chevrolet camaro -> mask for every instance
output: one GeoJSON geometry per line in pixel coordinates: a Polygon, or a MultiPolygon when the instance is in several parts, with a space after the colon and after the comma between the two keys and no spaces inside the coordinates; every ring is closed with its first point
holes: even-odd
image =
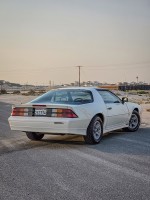
{"type": "Polygon", "coordinates": [[[100,142],[104,133],[112,131],[119,129],[123,129],[130,132],[137,131],[140,125],[140,117],[141,109],[140,105],[134,103],[128,102],[128,100],[125,96],[121,99],[112,92],[108,90],[97,88],[87,88],[78,87],[74,88],[63,88],[50,91],[37,98],[26,104],[16,105],[12,107],[12,111],[11,115],[8,120],[11,128],[11,130],[18,130],[26,133],[27,137],[32,140],[41,140],[44,136],[44,134],[69,134],[82,135],[86,143],[91,144],[95,144],[100,142]]]}

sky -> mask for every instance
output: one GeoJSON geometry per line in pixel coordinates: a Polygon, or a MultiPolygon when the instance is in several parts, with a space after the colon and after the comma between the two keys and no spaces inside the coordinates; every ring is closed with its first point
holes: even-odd
{"type": "Polygon", "coordinates": [[[78,80],[78,69],[76,66],[83,66],[81,69],[81,81],[95,81],[112,83],[136,81],[137,75],[141,81],[150,83],[150,0],[127,0],[123,1],[117,0],[0,0],[0,80],[4,80],[24,84],[39,84],[48,85],[50,81],[55,84],[59,84],[70,83],[78,80]]]}

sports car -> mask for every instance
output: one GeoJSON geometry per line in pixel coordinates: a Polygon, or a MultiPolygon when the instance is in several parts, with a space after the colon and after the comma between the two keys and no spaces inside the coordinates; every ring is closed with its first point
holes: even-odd
{"type": "Polygon", "coordinates": [[[140,116],[141,112],[141,107],[137,104],[129,102],[127,97],[120,98],[110,91],[105,89],[95,88],[76,87],[74,88],[63,88],[52,90],[48,92],[25,104],[17,105],[13,106],[11,115],[8,120],[11,128],[11,130],[18,130],[26,133],[27,137],[32,140],[41,140],[44,136],[44,134],[67,134],[82,135],[86,143],[91,144],[96,144],[100,142],[104,133],[110,132],[119,129],[123,129],[130,132],[137,131],[139,128],[141,120],[140,116]]]}

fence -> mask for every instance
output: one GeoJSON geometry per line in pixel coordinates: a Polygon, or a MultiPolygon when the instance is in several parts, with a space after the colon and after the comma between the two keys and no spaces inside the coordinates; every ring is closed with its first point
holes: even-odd
{"type": "Polygon", "coordinates": [[[123,91],[130,90],[150,90],[150,85],[121,85],[117,87],[119,88],[118,89],[123,91]]]}

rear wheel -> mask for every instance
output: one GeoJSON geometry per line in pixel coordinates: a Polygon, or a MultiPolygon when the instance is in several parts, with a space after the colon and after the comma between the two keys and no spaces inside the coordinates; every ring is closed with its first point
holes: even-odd
{"type": "Polygon", "coordinates": [[[126,128],[123,129],[126,131],[133,132],[138,130],[140,125],[140,116],[138,112],[134,110],[132,114],[129,122],[129,126],[126,128]]]}
{"type": "Polygon", "coordinates": [[[88,144],[98,144],[100,141],[102,137],[103,133],[103,124],[100,117],[96,116],[92,119],[92,120],[87,129],[87,135],[85,136],[84,137],[85,142],[88,144]]]}
{"type": "Polygon", "coordinates": [[[41,140],[44,136],[44,134],[37,133],[31,132],[26,132],[27,137],[31,140],[36,140],[34,141],[41,140]]]}

